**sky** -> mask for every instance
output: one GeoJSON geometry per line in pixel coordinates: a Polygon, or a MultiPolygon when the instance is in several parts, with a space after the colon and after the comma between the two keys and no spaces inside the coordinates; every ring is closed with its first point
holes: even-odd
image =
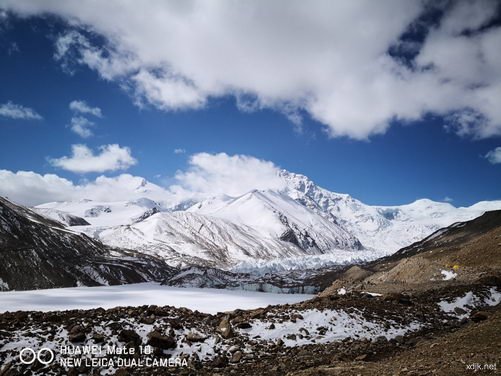
{"type": "Polygon", "coordinates": [[[371,205],[400,205],[424,198],[465,206],[484,200],[501,199],[501,25],[498,1],[427,2],[423,1],[288,1],[189,1],[99,2],[84,0],[80,2],[0,0],[0,193],[29,206],[47,201],[74,199],[83,196],[112,197],[119,187],[135,188],[141,177],[172,194],[183,191],[183,197],[222,194],[240,195],[253,188],[276,189],[275,172],[280,168],[305,175],[322,187],[350,195],[371,205]]]}

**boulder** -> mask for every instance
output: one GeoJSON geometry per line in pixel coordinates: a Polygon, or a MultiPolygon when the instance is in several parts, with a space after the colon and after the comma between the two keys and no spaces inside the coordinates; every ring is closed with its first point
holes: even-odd
{"type": "Polygon", "coordinates": [[[142,342],[141,337],[133,330],[122,330],[119,334],[118,336],[118,340],[123,342],[128,343],[130,342],[134,344],[134,346],[139,346],[142,342]]]}
{"type": "Polygon", "coordinates": [[[231,338],[233,335],[233,330],[230,323],[229,318],[228,316],[225,316],[221,321],[218,326],[217,330],[221,335],[224,339],[231,338]]]}
{"type": "Polygon", "coordinates": [[[149,333],[148,337],[149,339],[147,344],[157,348],[164,349],[173,349],[177,347],[177,344],[175,339],[171,336],[166,336],[156,331],[152,331],[154,332],[149,333]]]}

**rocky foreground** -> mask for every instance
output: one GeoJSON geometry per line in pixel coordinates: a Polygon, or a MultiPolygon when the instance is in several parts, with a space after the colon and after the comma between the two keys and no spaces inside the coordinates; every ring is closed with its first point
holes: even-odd
{"type": "Polygon", "coordinates": [[[345,292],[292,305],[274,306],[248,311],[239,310],[211,315],[179,308],[150,306],[54,312],[8,312],[0,315],[0,375],[77,375],[81,374],[152,375],[319,375],[394,374],[469,374],[466,365],[472,363],[499,363],[501,336],[499,304],[501,300],[501,281],[491,278],[474,285],[449,287],[422,294],[409,295],[394,293],[380,295],[367,292],[345,292]],[[50,355],[47,351],[31,364],[20,363],[19,352],[26,347],[35,349],[48,348],[53,350],[56,359],[48,363],[50,355]],[[474,336],[490,327],[480,345],[462,343],[461,333],[470,333],[474,336]],[[458,346],[470,346],[465,354],[454,349],[458,346]],[[430,353],[416,362],[417,351],[430,353]],[[95,351],[91,354],[78,353],[92,346],[95,351]],[[106,359],[92,365],[84,359],[106,359]],[[75,358],[85,360],[81,365],[74,365],[75,358]],[[401,359],[399,364],[393,364],[394,359],[401,359]]]}

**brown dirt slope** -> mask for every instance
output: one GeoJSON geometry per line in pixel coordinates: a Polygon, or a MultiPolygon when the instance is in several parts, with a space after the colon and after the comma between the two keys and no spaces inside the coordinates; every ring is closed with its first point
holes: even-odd
{"type": "Polygon", "coordinates": [[[349,290],[367,291],[380,293],[399,292],[420,292],[451,285],[459,285],[473,283],[485,278],[501,276],[501,211],[486,212],[483,216],[468,222],[459,223],[438,231],[429,237],[401,250],[389,257],[371,263],[364,266],[355,266],[349,269],[320,295],[327,296],[336,294],[339,288],[343,287],[349,290]],[[443,273],[449,273],[453,278],[447,279],[443,273]]]}

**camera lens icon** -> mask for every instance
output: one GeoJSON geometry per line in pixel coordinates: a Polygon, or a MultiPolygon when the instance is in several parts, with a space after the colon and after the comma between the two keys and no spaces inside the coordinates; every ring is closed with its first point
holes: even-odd
{"type": "Polygon", "coordinates": [[[36,352],[31,348],[26,347],[22,349],[19,354],[20,362],[28,365],[34,363],[37,359],[41,364],[48,365],[54,361],[55,355],[52,349],[48,348],[42,348],[36,352]]]}

